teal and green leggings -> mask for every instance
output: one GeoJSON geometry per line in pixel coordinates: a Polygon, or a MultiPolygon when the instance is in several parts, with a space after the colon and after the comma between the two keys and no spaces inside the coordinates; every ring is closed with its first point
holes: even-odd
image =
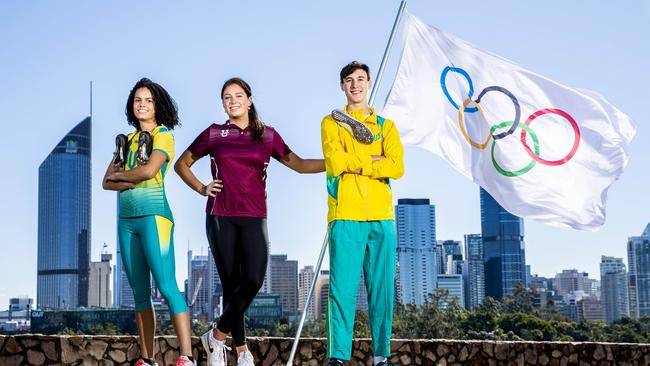
{"type": "Polygon", "coordinates": [[[123,266],[134,294],[135,306],[136,311],[152,309],[151,290],[151,274],[153,276],[158,288],[168,304],[172,316],[187,311],[187,304],[178,288],[175,276],[175,264],[173,240],[173,231],[174,225],[172,221],[162,216],[153,215],[128,218],[120,218],[118,222],[118,235],[123,266]]]}
{"type": "Polygon", "coordinates": [[[327,318],[327,357],[343,360],[350,360],[357,293],[362,269],[365,277],[365,283],[368,294],[368,311],[370,327],[373,343],[373,356],[390,357],[390,342],[392,327],[396,257],[396,234],[393,220],[366,221],[335,220],[330,227],[329,253],[330,259],[330,279],[327,318]]]}

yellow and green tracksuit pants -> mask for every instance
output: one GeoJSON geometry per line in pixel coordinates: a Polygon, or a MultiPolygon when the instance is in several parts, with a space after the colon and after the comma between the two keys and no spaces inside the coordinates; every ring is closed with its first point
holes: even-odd
{"type": "Polygon", "coordinates": [[[365,276],[365,283],[368,294],[368,312],[373,345],[373,356],[390,357],[390,341],[391,337],[394,295],[394,280],[396,261],[396,235],[394,220],[365,221],[336,220],[330,224],[329,254],[330,258],[330,276],[328,306],[326,323],[327,331],[327,357],[343,360],[350,360],[357,293],[362,268],[365,276]]]}
{"type": "Polygon", "coordinates": [[[131,287],[133,291],[136,311],[148,310],[152,308],[150,275],[153,275],[159,290],[167,302],[172,316],[187,311],[187,305],[177,285],[176,278],[173,239],[173,222],[167,218],[157,215],[148,215],[131,218],[119,218],[118,223],[118,233],[122,262],[131,287]]]}

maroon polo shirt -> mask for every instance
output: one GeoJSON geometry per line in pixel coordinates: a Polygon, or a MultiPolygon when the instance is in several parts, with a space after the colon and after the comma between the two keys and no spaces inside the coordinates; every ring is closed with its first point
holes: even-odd
{"type": "Polygon", "coordinates": [[[203,131],[188,148],[196,157],[203,157],[209,154],[212,173],[212,177],[223,181],[223,190],[216,194],[216,198],[209,197],[206,208],[208,214],[220,216],[235,216],[258,217],[266,218],[267,214],[266,199],[266,171],[271,157],[279,160],[291,152],[279,134],[273,127],[265,126],[262,143],[253,141],[251,132],[248,127],[243,130],[234,124],[227,122],[223,124],[213,124],[203,131]]]}

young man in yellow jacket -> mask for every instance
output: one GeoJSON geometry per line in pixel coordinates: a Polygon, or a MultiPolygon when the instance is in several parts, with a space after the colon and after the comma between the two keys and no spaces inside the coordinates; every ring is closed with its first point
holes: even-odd
{"type": "Polygon", "coordinates": [[[340,72],[340,86],[347,99],[346,112],[369,129],[375,137],[369,145],[356,140],[346,126],[338,123],[329,115],[323,118],[321,129],[322,144],[326,167],[328,196],[328,220],[330,227],[329,253],[330,261],[330,283],[327,316],[327,355],[330,366],[341,365],[350,358],[357,292],[362,269],[368,294],[369,318],[373,342],[374,366],[394,365],[389,361],[394,295],[394,280],[396,260],[396,239],[392,193],[389,180],[400,178],[403,174],[403,150],[397,129],[392,121],[377,115],[367,102],[367,94],[371,85],[369,67],[355,61],[345,66],[340,72]]]}

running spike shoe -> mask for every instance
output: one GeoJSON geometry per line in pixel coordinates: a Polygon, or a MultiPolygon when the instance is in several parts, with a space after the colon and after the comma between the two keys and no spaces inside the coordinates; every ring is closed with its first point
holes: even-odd
{"type": "Polygon", "coordinates": [[[127,136],[123,134],[116,135],[115,141],[116,149],[114,155],[113,164],[118,165],[123,168],[126,162],[126,158],[128,150],[128,143],[127,136]]]}
{"type": "Polygon", "coordinates": [[[138,141],[138,147],[136,157],[137,163],[140,165],[146,165],[150,158],[153,148],[153,139],[150,133],[146,131],[141,131],[138,141]]]}
{"type": "Polygon", "coordinates": [[[370,144],[374,141],[374,137],[370,129],[362,123],[352,117],[348,114],[340,110],[336,109],[331,112],[331,116],[339,125],[347,130],[352,134],[355,139],[364,144],[370,144]]]}

